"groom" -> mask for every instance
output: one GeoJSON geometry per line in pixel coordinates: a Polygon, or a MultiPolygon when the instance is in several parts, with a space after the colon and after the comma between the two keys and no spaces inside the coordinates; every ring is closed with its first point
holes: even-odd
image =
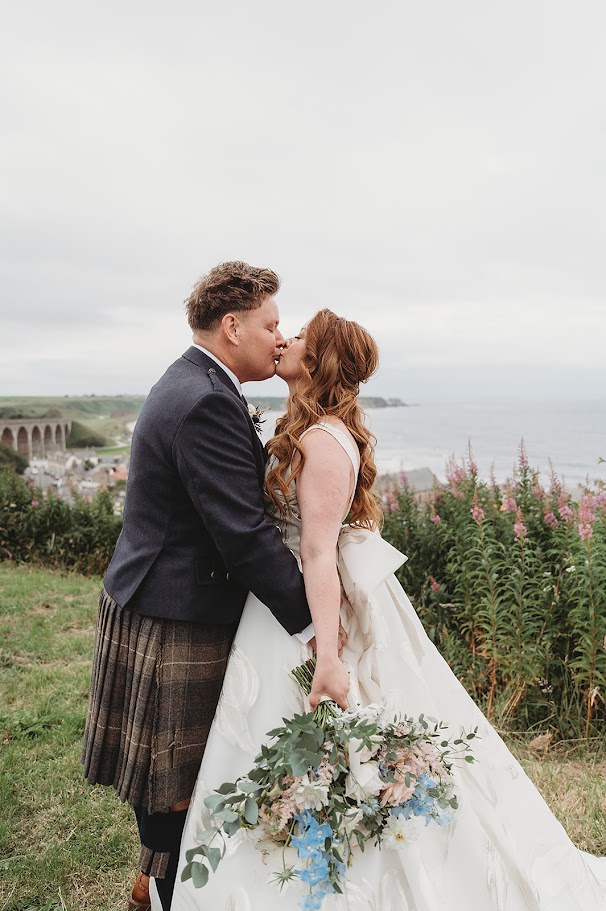
{"type": "Polygon", "coordinates": [[[186,304],[194,345],[166,371],[147,397],[134,431],[123,528],[104,581],[96,638],[93,677],[83,755],[87,781],[114,786],[121,798],[133,805],[142,844],[139,876],[128,908],[149,908],[148,877],[154,875],[164,911],[169,911],[185,817],[220,692],[230,646],[248,591],[253,591],[291,635],[300,633],[304,642],[313,634],[303,581],[294,557],[283,543],[278,528],[263,521],[264,450],[239,384],[271,377],[285,342],[278,327],[278,308],[274,298],[280,283],[274,271],[229,261],[216,267],[198,282],[186,304]]]}

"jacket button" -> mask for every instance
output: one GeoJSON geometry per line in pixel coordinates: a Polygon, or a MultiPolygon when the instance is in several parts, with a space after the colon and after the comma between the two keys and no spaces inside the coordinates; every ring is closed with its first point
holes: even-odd
{"type": "Polygon", "coordinates": [[[211,571],[210,576],[211,579],[214,579],[215,575],[215,570],[211,571]]]}
{"type": "Polygon", "coordinates": [[[226,575],[226,582],[228,582],[230,577],[229,571],[226,575]]]}

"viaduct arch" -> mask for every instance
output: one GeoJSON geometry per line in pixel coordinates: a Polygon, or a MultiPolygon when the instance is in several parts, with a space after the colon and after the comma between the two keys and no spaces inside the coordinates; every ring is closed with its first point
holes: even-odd
{"type": "Polygon", "coordinates": [[[46,458],[53,452],[65,450],[67,438],[71,429],[71,421],[64,419],[24,419],[0,420],[0,442],[11,447],[28,460],[46,458]]]}

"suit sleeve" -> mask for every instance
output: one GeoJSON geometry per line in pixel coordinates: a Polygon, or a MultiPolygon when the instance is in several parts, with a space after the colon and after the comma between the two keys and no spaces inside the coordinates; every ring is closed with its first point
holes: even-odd
{"type": "Polygon", "coordinates": [[[271,611],[283,627],[292,635],[304,629],[311,621],[302,575],[293,554],[285,547],[278,528],[265,522],[263,496],[259,481],[248,419],[236,399],[228,393],[215,392],[206,395],[198,401],[181,424],[173,445],[173,454],[182,482],[224,561],[232,579],[254,593],[271,611]]]}

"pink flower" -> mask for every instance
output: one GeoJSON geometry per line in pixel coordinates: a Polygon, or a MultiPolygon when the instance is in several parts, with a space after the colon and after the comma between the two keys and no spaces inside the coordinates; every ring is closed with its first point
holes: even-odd
{"type": "Polygon", "coordinates": [[[440,516],[437,513],[433,512],[430,518],[430,521],[436,524],[438,524],[442,521],[440,516]]]}
{"type": "Polygon", "coordinates": [[[457,498],[461,498],[465,495],[460,488],[468,478],[464,467],[457,465],[452,457],[447,464],[446,477],[452,493],[457,498]]]}
{"type": "Polygon", "coordinates": [[[502,504],[499,511],[510,512],[516,512],[518,508],[515,498],[509,496],[504,499],[502,504]]]}
{"type": "Polygon", "coordinates": [[[579,506],[578,515],[579,524],[578,526],[579,534],[582,540],[588,540],[592,537],[593,531],[593,525],[595,521],[595,515],[596,499],[594,495],[588,493],[582,496],[579,506]]]}
{"type": "Polygon", "coordinates": [[[482,508],[479,503],[477,492],[474,496],[474,500],[473,505],[470,510],[471,516],[475,522],[480,523],[484,520],[485,516],[484,512],[482,508]]]}
{"type": "Polygon", "coordinates": [[[541,484],[537,481],[533,487],[533,492],[534,496],[538,499],[543,500],[546,494],[545,490],[541,484]]]}
{"type": "Polygon", "coordinates": [[[35,508],[39,506],[39,502],[37,499],[33,499],[31,502],[31,506],[35,508]]]}
{"type": "Polygon", "coordinates": [[[527,470],[529,466],[528,458],[527,457],[523,440],[522,440],[520,444],[519,454],[518,461],[518,465],[521,472],[523,472],[527,470]]]}
{"type": "Polygon", "coordinates": [[[381,792],[380,801],[382,806],[396,806],[405,802],[412,794],[416,786],[416,780],[420,776],[421,770],[418,762],[410,752],[398,750],[396,759],[393,769],[395,775],[396,781],[388,784],[381,792]],[[405,777],[408,772],[410,775],[410,784],[406,785],[405,777]]]}
{"type": "Polygon", "coordinates": [[[545,514],[544,520],[546,525],[551,528],[557,528],[559,523],[557,519],[553,512],[549,512],[545,514]]]}
{"type": "Polygon", "coordinates": [[[562,492],[558,499],[558,512],[561,518],[564,519],[572,517],[574,511],[570,508],[568,496],[562,492]]]}
{"type": "Polygon", "coordinates": [[[524,540],[527,533],[527,529],[524,523],[521,509],[518,508],[516,515],[516,523],[514,524],[515,540],[517,541],[524,540]]]}
{"type": "Polygon", "coordinates": [[[437,592],[441,590],[441,584],[437,582],[434,578],[435,577],[431,577],[430,586],[432,591],[437,592]]]}
{"type": "Polygon", "coordinates": [[[408,476],[406,472],[402,471],[400,473],[400,484],[403,488],[408,486],[408,476]]]}

